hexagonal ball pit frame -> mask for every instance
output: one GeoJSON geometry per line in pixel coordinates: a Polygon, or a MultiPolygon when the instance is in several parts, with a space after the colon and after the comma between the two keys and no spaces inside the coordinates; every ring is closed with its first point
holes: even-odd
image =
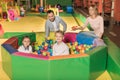
{"type": "MultiPolygon", "coordinates": [[[[62,56],[49,56],[51,57],[38,55],[22,53],[17,51],[16,49],[21,43],[21,39],[26,35],[30,37],[32,42],[35,42],[37,37],[36,34],[37,33],[27,33],[25,34],[24,34],[12,37],[12,39],[10,38],[4,43],[2,45],[2,57],[3,69],[12,80],[34,80],[32,79],[39,80],[75,80],[94,80],[103,73],[106,69],[107,50],[107,47],[105,46],[97,47],[90,51],[85,54],[78,54],[62,56]],[[14,42],[11,42],[12,41],[14,42]],[[15,44],[17,45],[14,45],[15,44]]],[[[39,35],[44,38],[43,34],[45,34],[44,32],[40,32],[39,35]]],[[[41,40],[43,40],[42,38],[41,40]]]]}

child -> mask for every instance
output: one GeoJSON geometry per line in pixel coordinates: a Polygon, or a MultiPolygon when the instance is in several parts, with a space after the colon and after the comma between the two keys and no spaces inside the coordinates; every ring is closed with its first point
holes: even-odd
{"type": "Polygon", "coordinates": [[[22,4],[20,7],[20,16],[23,17],[24,17],[25,13],[25,10],[22,4]]]}
{"type": "Polygon", "coordinates": [[[22,41],[23,46],[22,44],[18,49],[19,52],[32,53],[32,46],[30,44],[30,38],[27,36],[25,36],[22,41]]]}
{"type": "Polygon", "coordinates": [[[64,33],[63,32],[59,30],[60,31],[56,31],[55,34],[56,40],[58,42],[53,45],[53,56],[65,55],[69,55],[69,49],[67,45],[62,41],[63,39],[64,33]]]}

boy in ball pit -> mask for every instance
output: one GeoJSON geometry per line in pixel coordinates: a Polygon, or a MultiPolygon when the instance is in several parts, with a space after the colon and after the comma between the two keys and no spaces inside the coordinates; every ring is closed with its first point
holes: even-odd
{"type": "Polygon", "coordinates": [[[60,30],[59,30],[55,32],[56,42],[53,46],[53,56],[67,55],[69,55],[69,49],[67,45],[63,42],[64,32],[60,30]]]}

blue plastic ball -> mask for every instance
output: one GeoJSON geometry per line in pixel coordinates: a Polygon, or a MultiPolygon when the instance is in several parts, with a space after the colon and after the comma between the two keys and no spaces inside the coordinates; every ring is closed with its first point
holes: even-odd
{"type": "Polygon", "coordinates": [[[40,46],[39,45],[39,49],[42,49],[44,47],[40,46]]]}
{"type": "Polygon", "coordinates": [[[70,45],[72,45],[72,42],[70,42],[70,45]]]}
{"type": "Polygon", "coordinates": [[[52,52],[51,54],[50,52],[50,56],[53,56],[52,52]]]}
{"type": "Polygon", "coordinates": [[[42,42],[42,45],[45,45],[45,42],[42,42]]]}
{"type": "Polygon", "coordinates": [[[46,43],[50,44],[50,40],[46,40],[46,43]]]}
{"type": "Polygon", "coordinates": [[[53,44],[53,41],[51,40],[48,42],[51,44],[53,44]]]}
{"type": "Polygon", "coordinates": [[[48,46],[49,50],[51,47],[50,43],[48,46]]]}
{"type": "Polygon", "coordinates": [[[38,50],[37,53],[40,54],[41,54],[40,50],[38,50]]]}

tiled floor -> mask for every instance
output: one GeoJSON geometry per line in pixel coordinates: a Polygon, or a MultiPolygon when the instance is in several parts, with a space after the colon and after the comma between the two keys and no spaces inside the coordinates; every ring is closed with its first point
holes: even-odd
{"type": "Polygon", "coordinates": [[[105,28],[105,35],[109,37],[119,48],[120,46],[120,25],[115,25],[115,24],[111,27],[109,26],[105,28]]]}

